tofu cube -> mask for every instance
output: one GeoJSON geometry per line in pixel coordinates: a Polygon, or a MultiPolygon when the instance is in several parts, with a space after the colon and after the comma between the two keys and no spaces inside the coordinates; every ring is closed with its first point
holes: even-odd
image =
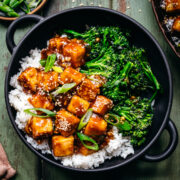
{"type": "Polygon", "coordinates": [[[180,32],[180,17],[177,17],[174,21],[172,28],[174,31],[180,32]]]}
{"type": "Polygon", "coordinates": [[[89,77],[89,78],[94,85],[96,85],[96,87],[100,87],[99,88],[103,86],[106,82],[108,80],[104,77],[99,75],[92,75],[90,76],[89,77]]]}
{"type": "Polygon", "coordinates": [[[49,40],[49,44],[48,49],[52,51],[56,51],[60,53],[62,53],[62,49],[65,45],[69,43],[71,41],[66,37],[57,37],[59,36],[55,37],[49,40]]]}
{"type": "Polygon", "coordinates": [[[86,127],[85,128],[84,134],[89,135],[87,136],[101,135],[105,134],[105,133],[107,129],[107,123],[103,118],[96,114],[93,114],[90,119],[86,127]]]}
{"type": "Polygon", "coordinates": [[[54,103],[53,103],[51,98],[45,94],[43,95],[39,95],[41,94],[37,93],[35,94],[27,100],[36,108],[42,108],[50,110],[53,110],[54,108],[54,103]]]}
{"type": "Polygon", "coordinates": [[[100,92],[100,88],[90,80],[86,78],[81,84],[77,92],[77,96],[78,95],[82,98],[88,101],[93,101],[100,92]]]}
{"type": "Polygon", "coordinates": [[[85,62],[84,58],[85,56],[86,51],[85,46],[81,40],[80,40],[75,39],[71,40],[71,42],[64,46],[63,51],[63,55],[66,57],[71,57],[71,63],[74,68],[76,68],[82,66],[85,62]]]}
{"type": "Polygon", "coordinates": [[[98,97],[97,95],[97,97],[91,108],[93,109],[93,113],[94,112],[103,116],[103,115],[107,113],[107,111],[108,111],[112,108],[113,104],[112,100],[109,99],[104,96],[99,95],[98,97]]]}
{"type": "Polygon", "coordinates": [[[85,156],[89,155],[97,151],[89,149],[82,145],[81,147],[80,145],[79,152],[85,156]]]}
{"type": "Polygon", "coordinates": [[[32,117],[31,120],[31,125],[32,135],[34,139],[38,139],[50,136],[53,134],[53,123],[51,118],[44,118],[36,117],[32,117]]]}
{"type": "Polygon", "coordinates": [[[172,12],[179,11],[180,9],[180,0],[165,0],[166,7],[165,5],[166,12],[172,12]]]}
{"type": "Polygon", "coordinates": [[[76,83],[77,85],[80,84],[85,77],[85,75],[74,69],[70,67],[69,67],[65,69],[61,74],[60,78],[61,84],[72,83],[76,83]]]}
{"type": "Polygon", "coordinates": [[[55,132],[58,133],[62,133],[60,134],[66,137],[72,135],[75,131],[80,121],[81,120],[69,112],[63,109],[59,111],[58,111],[56,116],[55,125],[55,132]]]}
{"type": "Polygon", "coordinates": [[[38,73],[37,69],[32,67],[30,67],[28,68],[22,72],[18,78],[18,80],[21,86],[23,86],[24,90],[30,92],[36,92],[38,83],[37,77],[38,73]]]}
{"type": "Polygon", "coordinates": [[[81,117],[85,114],[88,109],[90,105],[91,104],[87,101],[83,99],[76,95],[74,95],[71,100],[67,108],[67,110],[76,115],[79,117],[81,117]]]}
{"type": "Polygon", "coordinates": [[[38,74],[38,89],[48,92],[53,90],[59,86],[59,73],[58,73],[54,71],[44,72],[45,71],[40,71],[38,74]]]}
{"type": "Polygon", "coordinates": [[[55,135],[57,136],[53,136],[52,139],[52,148],[54,156],[59,157],[72,155],[74,151],[74,137],[72,137],[74,136],[64,137],[60,135],[55,135]]]}

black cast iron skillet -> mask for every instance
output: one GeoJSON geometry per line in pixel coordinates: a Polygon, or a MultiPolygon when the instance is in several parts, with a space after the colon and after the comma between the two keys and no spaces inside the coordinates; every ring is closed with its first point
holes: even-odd
{"type": "Polygon", "coordinates": [[[170,70],[165,56],[158,43],[147,30],[136,21],[125,15],[110,9],[95,7],[77,7],[79,8],[69,9],[44,19],[42,17],[35,15],[30,15],[22,17],[12,23],[8,29],[6,38],[7,46],[12,55],[8,68],[5,81],[5,97],[8,113],[12,123],[16,131],[24,143],[36,154],[43,159],[57,166],[76,171],[87,172],[95,172],[108,170],[125,165],[138,158],[143,157],[144,160],[152,162],[156,161],[160,161],[167,158],[175,149],[178,141],[178,136],[176,128],[173,122],[169,118],[172,101],[172,80],[170,70]],[[84,31],[87,25],[89,26],[93,25],[106,26],[119,26],[131,30],[132,39],[131,40],[136,46],[145,48],[153,71],[163,88],[163,94],[159,94],[155,102],[155,112],[152,125],[146,141],[144,145],[135,149],[135,154],[123,159],[119,157],[108,160],[98,168],[86,170],[67,167],[63,166],[50,155],[44,155],[28,144],[25,138],[25,134],[19,130],[15,122],[16,111],[10,106],[8,95],[9,91],[13,88],[9,84],[11,77],[18,72],[20,65],[19,60],[23,57],[27,56],[29,51],[37,47],[40,49],[46,47],[48,41],[58,29],[65,29],[63,28],[73,29],[77,31],[84,31]],[[164,129],[166,129],[170,136],[169,144],[165,151],[157,155],[148,155],[146,152],[157,139],[164,129]],[[38,22],[24,37],[17,45],[14,42],[14,33],[19,24],[29,20],[38,22]]]}

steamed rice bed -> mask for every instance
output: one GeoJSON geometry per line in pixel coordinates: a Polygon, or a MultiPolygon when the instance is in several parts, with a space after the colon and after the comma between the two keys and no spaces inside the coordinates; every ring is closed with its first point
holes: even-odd
{"type": "MultiPolygon", "coordinates": [[[[115,127],[113,127],[113,133],[114,139],[110,140],[110,141],[107,146],[97,152],[90,155],[84,156],[80,154],[75,154],[71,156],[63,157],[54,157],[55,159],[60,160],[63,165],[66,166],[77,168],[81,168],[86,169],[97,167],[101,164],[107,159],[112,159],[110,158],[119,156],[123,158],[125,158],[130,154],[134,154],[134,150],[130,142],[130,138],[128,137],[124,137],[120,134],[118,133],[118,129],[115,127]]],[[[19,129],[23,131],[27,122],[31,117],[31,116],[25,113],[24,110],[27,109],[33,108],[33,106],[28,102],[28,98],[32,96],[31,95],[24,93],[23,89],[22,88],[19,84],[17,80],[18,77],[22,71],[29,67],[34,67],[38,68],[40,65],[39,61],[41,58],[41,54],[39,49],[35,49],[30,51],[30,55],[20,60],[21,68],[20,68],[18,73],[11,78],[10,85],[15,88],[9,92],[9,101],[12,107],[14,107],[17,112],[15,121],[19,129]]],[[[35,149],[39,150],[44,154],[51,154],[53,155],[50,148],[48,143],[46,139],[40,144],[39,144],[31,137],[27,135],[26,136],[27,142],[32,145],[35,149]]]]}

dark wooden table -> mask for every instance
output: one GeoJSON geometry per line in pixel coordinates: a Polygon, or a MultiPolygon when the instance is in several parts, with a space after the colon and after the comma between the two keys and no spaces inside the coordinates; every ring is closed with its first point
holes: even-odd
{"type": "MultiPolygon", "coordinates": [[[[54,180],[89,179],[93,180],[98,179],[112,179],[139,180],[170,180],[168,179],[176,180],[180,178],[180,144],[171,157],[161,162],[155,163],[149,163],[138,160],[127,166],[110,172],[97,174],[82,174],[69,172],[55,167],[41,160],[27,148],[19,138],[11,124],[6,110],[4,96],[4,80],[8,64],[11,56],[6,47],[5,40],[6,31],[9,25],[7,22],[0,21],[0,75],[1,79],[0,88],[0,141],[3,145],[6,151],[12,166],[17,170],[18,174],[12,179],[21,180],[54,180]]],[[[64,9],[85,5],[108,7],[122,12],[130,16],[138,21],[150,31],[159,42],[167,57],[173,75],[174,87],[174,95],[171,117],[180,131],[180,64],[180,60],[174,54],[164,39],[160,31],[154,16],[151,5],[150,0],[49,0],[49,1],[44,8],[39,14],[45,17],[51,15],[64,9]]],[[[167,132],[164,132],[161,136],[158,141],[153,147],[153,153],[161,152],[166,146],[169,138],[167,132]]],[[[19,27],[15,37],[17,43],[32,26],[27,24],[19,27]]]]}

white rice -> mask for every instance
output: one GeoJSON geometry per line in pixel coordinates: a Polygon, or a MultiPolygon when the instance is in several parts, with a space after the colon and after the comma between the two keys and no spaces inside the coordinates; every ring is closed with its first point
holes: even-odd
{"type": "MultiPolygon", "coordinates": [[[[126,158],[129,154],[134,154],[134,150],[131,144],[130,143],[130,138],[128,137],[123,137],[121,136],[123,135],[118,133],[118,129],[115,127],[113,127],[113,131],[114,139],[110,140],[109,144],[101,150],[97,152],[87,156],[84,156],[80,154],[75,154],[71,156],[65,157],[54,157],[55,159],[60,160],[61,160],[62,165],[76,168],[91,169],[98,166],[103,163],[106,159],[110,159],[113,157],[121,156],[119,157],[126,158]]],[[[39,62],[40,58],[40,50],[36,49],[30,51],[30,56],[28,56],[24,58],[20,61],[21,65],[21,68],[20,68],[18,73],[11,78],[10,85],[14,87],[15,89],[9,92],[9,101],[11,105],[11,106],[15,108],[17,112],[15,121],[19,129],[23,130],[27,122],[30,118],[31,116],[25,113],[24,112],[25,109],[32,108],[32,106],[27,99],[32,96],[25,93],[24,93],[22,88],[18,83],[17,78],[21,72],[27,68],[28,67],[38,67],[40,66],[39,62]]],[[[47,140],[45,140],[40,144],[39,144],[31,137],[27,135],[26,136],[27,142],[32,145],[35,149],[40,150],[44,154],[51,154],[53,155],[50,148],[47,140]]]]}

